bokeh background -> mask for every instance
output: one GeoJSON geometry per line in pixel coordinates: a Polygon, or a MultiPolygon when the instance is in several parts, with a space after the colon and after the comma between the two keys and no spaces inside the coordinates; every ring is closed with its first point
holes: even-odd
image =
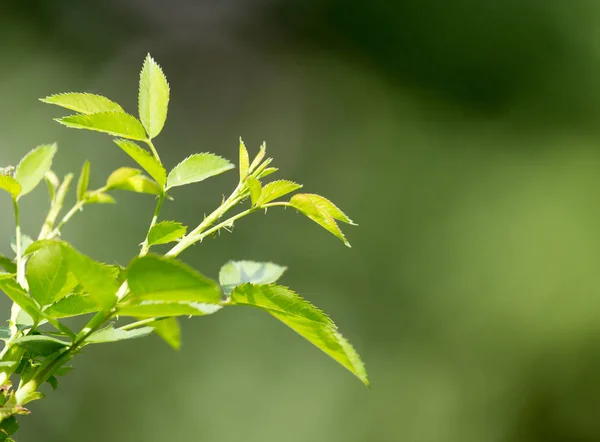
{"type": "MultiPolygon", "coordinates": [[[[59,174],[79,169],[85,159],[92,161],[92,184],[100,186],[108,173],[130,161],[106,136],[65,129],[51,120],[63,112],[36,100],[48,94],[73,90],[102,93],[135,112],[138,75],[145,54],[150,51],[167,72],[173,91],[168,123],[156,142],[165,162],[172,166],[191,153],[208,150],[235,160],[239,135],[255,151],[264,139],[283,176],[305,184],[305,189],[327,195],[361,225],[345,230],[354,247],[350,250],[309,221],[288,210],[245,218],[234,230],[186,251],[183,259],[213,278],[227,259],[271,260],[289,266],[284,282],[330,313],[365,359],[373,385],[371,390],[278,322],[260,312],[232,309],[207,318],[184,321],[184,346],[177,354],[156,338],[89,349],[75,361],[75,369],[49,399],[32,404],[33,416],[23,418],[19,442],[173,441],[516,442],[600,441],[600,4],[592,0],[480,0],[219,0],[122,0],[92,1],[2,0],[0,10],[0,165],[15,164],[31,147],[56,140],[61,147],[54,167],[59,174]]],[[[89,207],[70,224],[64,236],[96,259],[124,264],[135,254],[153,208],[152,198],[121,193],[116,206],[89,207]]],[[[194,226],[235,184],[234,172],[176,192],[176,202],[167,205],[164,216],[194,226]]],[[[35,235],[47,203],[41,188],[25,202],[25,231],[35,235]]],[[[0,199],[0,238],[10,238],[13,229],[10,202],[0,199]]],[[[0,245],[0,252],[9,253],[8,240],[0,245]]],[[[8,302],[0,305],[8,318],[8,302]]]]}

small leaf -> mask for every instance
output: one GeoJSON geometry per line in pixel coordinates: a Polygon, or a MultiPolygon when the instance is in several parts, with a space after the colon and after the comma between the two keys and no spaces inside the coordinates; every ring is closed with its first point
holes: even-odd
{"type": "Polygon", "coordinates": [[[69,271],[67,260],[64,252],[63,245],[59,243],[55,243],[39,250],[29,259],[26,270],[26,276],[29,287],[30,294],[38,303],[41,307],[51,304],[70,293],[77,286],[77,281],[69,271]]]}
{"type": "Polygon", "coordinates": [[[236,286],[246,283],[261,284],[268,284],[275,283],[283,274],[287,268],[270,262],[236,261],[230,261],[221,267],[219,275],[219,281],[225,294],[229,295],[236,286]]]}
{"type": "Polygon", "coordinates": [[[92,334],[86,340],[87,343],[103,343],[114,342],[138,338],[147,336],[154,331],[153,327],[145,327],[129,330],[116,329],[112,327],[108,327],[92,334]]]}
{"type": "Polygon", "coordinates": [[[41,335],[27,335],[16,340],[13,344],[23,348],[29,352],[32,357],[42,356],[43,357],[48,356],[68,346],[69,343],[60,340],[49,336],[41,335]]]}
{"type": "Polygon", "coordinates": [[[42,145],[29,152],[20,162],[16,169],[14,179],[20,183],[21,187],[21,191],[19,197],[29,193],[39,184],[51,167],[53,158],[57,150],[57,144],[42,145]]]}
{"type": "Polygon", "coordinates": [[[150,301],[191,302],[218,304],[221,298],[220,286],[214,281],[204,276],[188,266],[176,260],[152,255],[148,255],[133,260],[129,267],[128,274],[129,286],[132,294],[130,299],[150,301]]]}
{"type": "Polygon", "coordinates": [[[120,105],[103,96],[86,93],[62,93],[53,95],[41,99],[39,100],[45,103],[52,104],[83,114],[90,114],[104,112],[118,112],[123,113],[124,111],[120,105]]]}
{"type": "Polygon", "coordinates": [[[266,184],[263,188],[261,197],[257,203],[257,206],[260,206],[297,190],[303,186],[292,181],[284,180],[279,180],[266,184]]]}
{"type": "Polygon", "coordinates": [[[320,310],[285,287],[272,285],[259,285],[245,284],[235,288],[231,295],[231,305],[245,305],[259,308],[268,312],[327,354],[350,371],[368,386],[369,382],[363,363],[354,349],[338,332],[332,321],[320,310]]]}
{"type": "Polygon", "coordinates": [[[44,314],[52,318],[57,319],[83,315],[85,314],[98,312],[100,309],[95,301],[88,294],[73,294],[61,299],[44,310],[44,314]]]}
{"type": "Polygon", "coordinates": [[[127,316],[139,318],[169,317],[184,316],[200,316],[209,315],[219,311],[222,307],[219,305],[207,303],[190,302],[158,301],[135,301],[135,300],[119,306],[118,314],[121,316],[127,316]]]}
{"type": "Polygon", "coordinates": [[[160,67],[148,53],[144,63],[140,76],[139,95],[139,112],[140,118],[150,138],[154,138],[160,133],[164,126],[167,116],[170,91],[166,77],[160,67]]]}
{"type": "Polygon", "coordinates": [[[259,199],[260,199],[262,191],[262,186],[259,180],[253,177],[249,177],[247,180],[248,186],[250,191],[252,207],[256,206],[259,199]]]}
{"type": "Polygon", "coordinates": [[[157,160],[147,151],[131,141],[123,139],[116,139],[114,141],[120,148],[143,168],[158,184],[162,188],[164,188],[166,184],[166,172],[161,163],[157,160]]]}
{"type": "Polygon", "coordinates": [[[78,181],[77,190],[77,200],[82,201],[85,197],[86,193],[88,189],[90,174],[90,162],[86,160],[84,164],[78,181]]]}
{"type": "Polygon", "coordinates": [[[11,195],[14,200],[20,195],[22,191],[22,187],[17,180],[15,180],[12,176],[8,175],[4,175],[0,174],[0,190],[3,190],[7,192],[11,195]]]}
{"type": "Polygon", "coordinates": [[[162,191],[156,183],[144,175],[140,170],[124,167],[122,167],[113,172],[109,177],[106,184],[107,190],[116,189],[146,194],[159,195],[162,191]]]}
{"type": "Polygon", "coordinates": [[[29,297],[26,291],[13,279],[4,279],[0,281],[0,288],[9,298],[23,309],[26,313],[30,315],[34,322],[38,322],[41,315],[40,310],[33,299],[29,297]]]}
{"type": "Polygon", "coordinates": [[[344,235],[334,219],[343,218],[344,222],[352,223],[339,209],[326,199],[317,195],[307,194],[296,194],[291,199],[289,204],[317,223],[343,241],[346,246],[350,247],[350,243],[346,239],[344,235]]]}
{"type": "Polygon", "coordinates": [[[60,185],[60,182],[56,174],[52,170],[48,170],[44,176],[44,179],[46,183],[48,188],[49,196],[50,200],[53,201],[56,195],[58,189],[60,185]]]}
{"type": "Polygon", "coordinates": [[[87,204],[115,204],[116,202],[113,197],[106,193],[95,191],[91,192],[86,192],[85,199],[87,204]]]}
{"type": "Polygon", "coordinates": [[[142,141],[146,139],[146,135],[143,125],[134,117],[126,113],[118,112],[102,112],[87,115],[79,114],[56,119],[56,121],[70,128],[82,129],[106,133],[114,136],[142,141]]]}
{"type": "Polygon", "coordinates": [[[162,221],[153,226],[148,235],[149,246],[150,245],[166,244],[181,239],[186,233],[187,227],[178,222],[170,221],[162,221]]]}
{"type": "Polygon", "coordinates": [[[1,267],[8,272],[13,274],[17,272],[17,268],[16,263],[15,263],[9,258],[1,254],[0,255],[0,267],[1,267]]]}
{"type": "Polygon", "coordinates": [[[160,336],[165,342],[175,350],[179,350],[181,346],[181,330],[178,322],[175,317],[165,319],[161,320],[154,323],[152,325],[156,334],[160,336]]]}
{"type": "Polygon", "coordinates": [[[249,162],[250,164],[249,155],[247,149],[242,139],[240,138],[239,158],[240,168],[240,181],[244,180],[248,174],[249,168],[249,162]]]}
{"type": "Polygon", "coordinates": [[[233,164],[223,158],[213,154],[207,153],[195,154],[187,158],[177,165],[169,174],[167,180],[167,189],[174,187],[181,186],[202,181],[210,177],[217,175],[233,168],[233,164]]]}
{"type": "MultiPolygon", "coordinates": [[[[21,249],[22,251],[26,251],[33,243],[33,239],[29,236],[25,234],[21,234],[21,249]]],[[[14,252],[16,255],[17,251],[16,238],[15,236],[11,241],[11,248],[14,252]]]]}
{"type": "Polygon", "coordinates": [[[259,152],[252,162],[250,166],[249,171],[252,172],[259,166],[264,157],[266,153],[266,143],[263,142],[260,148],[259,152]]]}
{"type": "Polygon", "coordinates": [[[261,179],[274,173],[278,171],[280,169],[273,167],[269,167],[271,168],[266,168],[258,174],[257,173],[257,178],[261,179]]]}
{"type": "Polygon", "coordinates": [[[41,239],[43,240],[38,240],[33,242],[28,245],[23,254],[23,256],[27,256],[32,254],[38,251],[51,246],[65,244],[63,241],[57,240],[41,239]]]}

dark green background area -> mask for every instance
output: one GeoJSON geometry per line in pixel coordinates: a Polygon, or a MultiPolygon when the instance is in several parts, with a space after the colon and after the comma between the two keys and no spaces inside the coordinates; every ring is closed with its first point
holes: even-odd
{"type": "MultiPolygon", "coordinates": [[[[28,0],[2,2],[0,15],[0,165],[14,164],[34,145],[55,141],[61,146],[54,167],[60,173],[78,170],[87,158],[92,161],[92,185],[100,186],[108,173],[131,162],[106,136],[65,129],[51,120],[62,112],[36,100],[48,94],[74,90],[105,94],[135,113],[138,75],[144,56],[150,51],[167,73],[173,91],[168,123],[155,143],[169,168],[191,153],[211,151],[235,160],[239,135],[255,153],[264,139],[283,177],[303,183],[306,191],[322,193],[333,200],[361,226],[345,228],[352,250],[290,209],[246,217],[233,231],[202,243],[182,255],[185,261],[213,278],[227,259],[271,260],[290,268],[282,281],[329,313],[365,359],[373,385],[370,391],[315,348],[262,312],[231,309],[206,318],[184,320],[183,350],[175,354],[157,338],[90,348],[75,360],[75,369],[46,400],[32,404],[32,416],[23,418],[19,442],[172,441],[517,442],[600,441],[600,131],[600,5],[593,1],[399,0],[228,1],[216,2],[171,1],[53,2],[28,0]]],[[[65,231],[65,238],[96,259],[124,264],[135,254],[153,210],[153,198],[120,193],[117,206],[87,207],[65,231]]],[[[194,227],[235,186],[236,174],[231,172],[201,184],[176,190],[163,215],[194,227]]],[[[25,231],[35,235],[47,204],[41,188],[25,201],[25,231]]],[[[0,198],[0,252],[8,253],[13,228],[10,201],[0,198]]],[[[8,318],[8,302],[0,308],[8,318]]]]}

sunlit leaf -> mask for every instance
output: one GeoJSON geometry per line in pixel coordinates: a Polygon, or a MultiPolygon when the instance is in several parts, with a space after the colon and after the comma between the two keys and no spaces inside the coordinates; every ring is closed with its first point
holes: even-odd
{"type": "Polygon", "coordinates": [[[108,327],[91,334],[86,340],[87,343],[95,344],[96,343],[104,343],[121,341],[145,337],[152,333],[155,330],[151,327],[146,327],[130,330],[126,330],[116,329],[112,327],[108,327]]]}
{"type": "Polygon", "coordinates": [[[31,192],[42,180],[51,167],[53,158],[57,150],[57,144],[42,145],[29,152],[20,162],[16,169],[14,179],[20,183],[21,187],[21,191],[19,196],[23,196],[31,192]]]}
{"type": "Polygon", "coordinates": [[[268,183],[263,187],[261,196],[256,205],[260,206],[297,190],[303,186],[292,181],[284,180],[279,180],[272,182],[268,183]]]}
{"type": "Polygon", "coordinates": [[[87,204],[115,204],[116,202],[114,198],[108,194],[103,192],[94,191],[86,193],[85,198],[87,204]]]}
{"type": "Polygon", "coordinates": [[[78,181],[77,190],[77,197],[78,201],[82,201],[85,197],[85,195],[88,189],[90,174],[90,162],[86,160],[84,164],[78,181]]]}
{"type": "Polygon", "coordinates": [[[0,281],[0,289],[14,302],[18,305],[28,314],[33,318],[34,322],[38,322],[41,315],[40,309],[35,302],[19,284],[13,279],[4,279],[0,281]]]}
{"type": "Polygon", "coordinates": [[[148,54],[144,62],[140,77],[139,94],[139,112],[140,118],[150,138],[156,137],[162,130],[167,117],[169,98],[169,86],[166,78],[162,70],[152,57],[148,54]]]}
{"type": "Polygon", "coordinates": [[[186,233],[187,227],[178,222],[170,221],[163,221],[154,225],[151,229],[148,236],[148,241],[150,245],[166,244],[181,239],[186,233]]]}
{"type": "Polygon", "coordinates": [[[249,169],[250,165],[249,155],[246,147],[242,139],[240,138],[239,156],[240,182],[244,180],[248,174],[249,169]]]}
{"type": "Polygon", "coordinates": [[[31,357],[46,356],[50,355],[64,348],[70,344],[60,340],[49,336],[41,335],[27,335],[14,341],[14,345],[20,346],[30,353],[31,357]]]}
{"type": "Polygon", "coordinates": [[[219,275],[219,281],[225,294],[229,295],[236,286],[246,283],[261,284],[268,284],[275,283],[283,274],[287,268],[273,263],[267,262],[241,261],[230,261],[221,267],[219,275]]]}
{"type": "Polygon", "coordinates": [[[77,281],[73,275],[69,272],[69,268],[62,244],[56,243],[43,248],[34,253],[29,260],[26,269],[26,276],[29,287],[30,294],[38,303],[41,307],[51,304],[70,293],[77,286],[77,281]]]}
{"type": "Polygon", "coordinates": [[[57,319],[82,315],[90,313],[94,313],[100,310],[97,303],[87,294],[73,294],[59,300],[59,301],[51,305],[44,310],[44,313],[49,317],[57,319]]]}
{"type": "Polygon", "coordinates": [[[251,203],[253,207],[257,205],[257,203],[261,196],[262,190],[262,186],[259,180],[253,177],[248,177],[247,181],[250,192],[251,199],[251,203]]]}
{"type": "Polygon", "coordinates": [[[166,184],[166,172],[161,163],[157,160],[146,150],[131,141],[123,139],[116,139],[114,141],[120,148],[143,168],[158,184],[162,188],[164,188],[166,184]]]}
{"type": "Polygon", "coordinates": [[[9,175],[0,174],[0,190],[3,190],[7,192],[11,195],[14,200],[20,195],[22,191],[22,187],[19,182],[9,175]]]}
{"type": "Polygon", "coordinates": [[[161,337],[166,343],[174,349],[177,350],[181,347],[181,330],[178,321],[175,317],[172,317],[155,322],[151,325],[154,329],[155,333],[161,337]]]}
{"type": "Polygon", "coordinates": [[[253,172],[260,164],[264,157],[266,153],[266,143],[263,142],[260,148],[259,152],[252,162],[250,166],[250,172],[253,172]]]}
{"type": "Polygon", "coordinates": [[[195,154],[187,158],[177,165],[169,174],[167,180],[167,189],[188,184],[199,182],[234,168],[234,165],[220,156],[209,153],[195,154]]]}
{"type": "Polygon", "coordinates": [[[129,114],[121,112],[102,112],[86,115],[82,114],[74,115],[56,119],[56,121],[66,126],[71,128],[91,130],[109,134],[114,136],[142,141],[146,139],[146,134],[144,128],[138,119],[129,114]]]}
{"type": "Polygon", "coordinates": [[[162,192],[162,189],[153,181],[146,176],[139,170],[126,167],[122,167],[113,172],[109,177],[106,184],[107,190],[115,189],[147,194],[158,195],[162,192]]]}
{"type": "Polygon", "coordinates": [[[103,96],[86,93],[62,93],[53,95],[41,99],[39,100],[45,103],[52,104],[83,114],[90,114],[104,112],[118,112],[123,113],[124,111],[120,105],[103,96]]]}

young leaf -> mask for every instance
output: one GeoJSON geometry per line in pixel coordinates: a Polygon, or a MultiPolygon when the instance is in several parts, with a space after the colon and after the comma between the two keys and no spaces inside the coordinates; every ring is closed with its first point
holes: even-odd
{"type": "MultiPolygon", "coordinates": [[[[21,251],[26,250],[34,243],[33,239],[29,236],[25,234],[21,233],[21,251]]],[[[17,253],[16,237],[13,237],[10,245],[15,254],[17,253]]]]}
{"type": "Polygon", "coordinates": [[[18,198],[22,191],[22,187],[17,180],[12,177],[13,176],[0,174],[0,190],[3,190],[9,193],[12,197],[14,199],[18,198]]]}
{"type": "Polygon", "coordinates": [[[106,193],[95,191],[91,192],[86,192],[85,199],[87,204],[112,204],[116,203],[113,197],[106,193]]]}
{"type": "Polygon", "coordinates": [[[123,139],[116,139],[114,141],[120,148],[143,168],[158,184],[162,188],[164,188],[166,184],[166,172],[163,166],[147,151],[131,141],[123,139]]]}
{"type": "Polygon", "coordinates": [[[275,283],[283,274],[287,268],[270,262],[236,261],[230,261],[221,267],[219,275],[219,281],[226,295],[230,294],[236,286],[246,283],[261,284],[268,284],[275,283]]]}
{"type": "Polygon", "coordinates": [[[160,336],[165,342],[175,350],[179,350],[181,346],[181,330],[178,321],[175,317],[171,317],[166,319],[161,320],[154,323],[152,325],[156,334],[160,336]]]}
{"type": "Polygon", "coordinates": [[[0,272],[0,280],[7,279],[14,279],[16,275],[15,274],[0,272]]]}
{"type": "Polygon", "coordinates": [[[124,167],[122,167],[113,172],[109,177],[106,184],[107,190],[116,189],[147,194],[158,195],[162,193],[162,189],[153,181],[144,175],[140,170],[124,167]]]}
{"type": "Polygon", "coordinates": [[[45,103],[52,104],[83,114],[90,114],[104,112],[118,112],[123,113],[124,111],[120,105],[103,96],[86,93],[63,93],[52,95],[39,100],[45,103]]]}
{"type": "Polygon", "coordinates": [[[363,364],[355,350],[338,332],[334,324],[323,312],[306,301],[287,288],[278,286],[244,284],[235,288],[231,295],[231,304],[236,305],[245,305],[259,308],[268,312],[327,354],[358,377],[364,384],[369,385],[367,375],[363,364]]]}
{"type": "Polygon", "coordinates": [[[263,188],[262,193],[256,205],[260,206],[297,190],[303,186],[292,181],[284,180],[279,180],[266,184],[263,188]]]}
{"type": "Polygon", "coordinates": [[[142,123],[150,138],[154,138],[160,133],[164,126],[167,116],[170,90],[167,80],[162,70],[152,57],[148,54],[144,62],[140,77],[139,94],[139,113],[142,123]]]}
{"type": "Polygon", "coordinates": [[[57,144],[42,145],[29,152],[20,162],[16,169],[14,178],[21,186],[21,190],[19,197],[23,196],[31,192],[39,183],[43,179],[45,174],[50,170],[53,158],[57,150],[57,144]]]}
{"type": "Polygon", "coordinates": [[[77,200],[82,201],[85,197],[86,193],[88,189],[90,174],[90,162],[86,160],[84,164],[78,181],[77,190],[77,200]]]}
{"type": "Polygon", "coordinates": [[[250,167],[249,162],[249,155],[246,147],[242,139],[240,138],[239,160],[240,166],[240,181],[244,180],[248,174],[249,168],[250,167]]]}
{"type": "Polygon", "coordinates": [[[69,345],[68,343],[52,337],[43,335],[27,335],[14,341],[14,345],[20,346],[30,353],[31,358],[40,356],[44,357],[52,354],[64,348],[69,345]]]}
{"type": "Polygon", "coordinates": [[[259,180],[253,177],[248,177],[247,181],[250,192],[251,200],[252,207],[256,206],[261,196],[262,190],[262,186],[259,180]]]}
{"type": "Polygon", "coordinates": [[[15,263],[9,258],[1,254],[0,255],[0,267],[1,267],[6,271],[13,274],[17,272],[17,268],[16,263],[15,263]]]}
{"type": "Polygon", "coordinates": [[[100,310],[97,303],[87,294],[72,294],[61,299],[57,302],[51,305],[44,310],[45,315],[51,318],[57,319],[82,315],[90,313],[94,313],[100,310]]]}
{"type": "Polygon", "coordinates": [[[53,201],[60,185],[60,181],[55,173],[51,170],[48,170],[44,176],[44,179],[47,185],[49,194],[49,200],[53,201]]]}
{"type": "Polygon", "coordinates": [[[129,267],[128,274],[129,287],[132,293],[131,298],[136,300],[180,302],[190,302],[218,304],[221,298],[220,286],[214,281],[204,276],[188,266],[176,260],[152,255],[148,255],[133,260],[129,267]]]}
{"type": "Polygon", "coordinates": [[[213,154],[207,153],[201,153],[192,155],[184,160],[172,169],[167,178],[167,189],[174,187],[181,186],[202,181],[208,178],[222,173],[233,168],[233,164],[223,158],[213,154]]]}
{"type": "Polygon", "coordinates": [[[280,169],[273,167],[269,167],[271,168],[266,168],[256,175],[257,177],[257,178],[261,179],[274,173],[278,171],[280,169]]]}
{"type": "Polygon", "coordinates": [[[264,157],[266,153],[266,143],[263,142],[260,148],[259,152],[252,162],[252,163],[249,168],[249,172],[253,172],[260,164],[264,157]]]}
{"type": "Polygon", "coordinates": [[[119,305],[118,315],[122,316],[128,316],[138,318],[172,317],[181,316],[202,316],[212,314],[220,310],[222,307],[216,304],[195,302],[175,301],[144,301],[128,300],[127,303],[119,305]]]}
{"type": "Polygon", "coordinates": [[[13,279],[4,279],[0,281],[0,288],[9,298],[23,309],[36,323],[39,321],[41,314],[40,310],[33,299],[29,297],[26,291],[13,279]]]}
{"type": "Polygon", "coordinates": [[[178,222],[170,221],[162,221],[153,226],[148,235],[148,241],[150,245],[166,244],[181,239],[186,233],[187,227],[178,222]]]}
{"type": "Polygon", "coordinates": [[[334,219],[338,219],[345,222],[352,223],[346,215],[329,201],[324,198],[317,195],[307,194],[296,194],[291,199],[289,204],[317,223],[343,241],[346,246],[350,247],[350,243],[346,239],[344,235],[334,219]]]}
{"type": "Polygon", "coordinates": [[[86,342],[94,344],[95,343],[103,343],[114,342],[138,338],[147,336],[154,331],[153,327],[146,327],[130,330],[126,330],[116,329],[112,327],[108,327],[92,334],[86,340],[86,342]]]}
{"type": "Polygon", "coordinates": [[[77,286],[77,281],[69,271],[67,260],[61,243],[55,243],[43,248],[35,253],[29,260],[26,270],[26,276],[31,296],[43,307],[53,303],[71,292],[77,286]]]}
{"type": "Polygon", "coordinates": [[[83,129],[105,133],[119,137],[142,141],[146,139],[146,134],[144,128],[138,119],[129,114],[121,112],[101,112],[87,115],[79,114],[56,119],[54,120],[70,128],[83,129]]]}
{"type": "Polygon", "coordinates": [[[23,256],[27,256],[32,254],[38,251],[51,246],[56,245],[66,244],[64,241],[58,240],[40,239],[42,240],[37,240],[30,243],[25,249],[23,256]]]}

